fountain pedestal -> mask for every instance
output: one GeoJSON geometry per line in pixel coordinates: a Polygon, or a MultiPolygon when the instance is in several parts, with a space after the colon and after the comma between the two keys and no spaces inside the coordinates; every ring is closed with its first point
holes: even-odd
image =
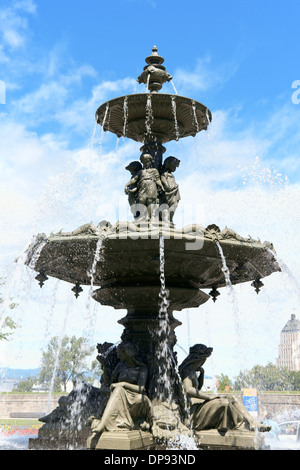
{"type": "MultiPolygon", "coordinates": [[[[153,446],[155,443],[154,439],[151,433],[147,432],[144,432],[140,430],[127,431],[103,432],[94,449],[97,450],[135,450],[137,449],[142,450],[146,450],[153,446]]],[[[90,438],[87,441],[87,447],[90,448],[90,438]]]]}

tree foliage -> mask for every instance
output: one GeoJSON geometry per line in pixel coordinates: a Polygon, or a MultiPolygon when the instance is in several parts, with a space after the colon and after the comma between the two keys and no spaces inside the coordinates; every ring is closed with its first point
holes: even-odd
{"type": "Polygon", "coordinates": [[[23,380],[20,381],[13,390],[14,391],[22,393],[32,392],[34,386],[36,382],[36,377],[28,377],[27,379],[23,380]]]}
{"type": "Polygon", "coordinates": [[[232,383],[228,375],[224,375],[223,372],[221,375],[217,376],[218,382],[218,391],[220,391],[221,392],[226,390],[226,387],[231,387],[232,385],[232,383]]]}
{"type": "Polygon", "coordinates": [[[42,352],[42,358],[41,369],[39,379],[40,383],[48,387],[53,386],[53,391],[61,391],[61,386],[64,392],[66,392],[67,381],[72,381],[74,386],[78,379],[83,380],[85,372],[88,368],[87,363],[87,358],[91,355],[94,348],[88,347],[87,340],[81,337],[77,338],[74,336],[71,337],[65,336],[61,338],[54,336],[49,342],[45,351],[42,352]]]}
{"type": "Polygon", "coordinates": [[[236,390],[240,390],[244,387],[249,387],[264,391],[300,391],[300,371],[292,371],[288,369],[279,367],[269,362],[266,366],[256,365],[249,371],[243,371],[235,378],[234,387],[236,390]]]}

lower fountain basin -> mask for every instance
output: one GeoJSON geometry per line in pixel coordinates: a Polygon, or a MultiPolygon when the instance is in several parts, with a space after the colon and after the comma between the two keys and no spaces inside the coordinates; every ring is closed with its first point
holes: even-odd
{"type": "Polygon", "coordinates": [[[247,282],[266,277],[280,269],[272,252],[272,244],[243,238],[228,228],[221,231],[217,226],[210,226],[205,229],[199,225],[193,225],[179,229],[150,228],[143,230],[130,222],[118,223],[113,225],[100,223],[97,228],[91,224],[83,226],[71,233],[66,234],[60,233],[47,237],[41,234],[36,243],[29,247],[26,264],[38,272],[72,283],[108,287],[144,286],[159,285],[160,267],[160,259],[159,238],[161,234],[164,238],[164,251],[166,284],[167,288],[174,287],[204,289],[224,287],[226,283],[220,252],[220,247],[224,255],[232,285],[247,282]],[[33,264],[37,249],[40,254],[33,264]]]}
{"type": "MultiPolygon", "coordinates": [[[[138,285],[134,286],[121,286],[103,287],[94,291],[92,295],[93,299],[99,302],[103,305],[109,305],[116,309],[138,310],[139,312],[153,310],[158,306],[161,301],[159,295],[161,287],[160,285],[155,286],[143,285],[138,285]]],[[[205,303],[210,297],[205,293],[198,289],[190,287],[172,287],[168,289],[168,299],[170,303],[169,312],[174,310],[179,311],[189,308],[196,308],[205,303]]]]}

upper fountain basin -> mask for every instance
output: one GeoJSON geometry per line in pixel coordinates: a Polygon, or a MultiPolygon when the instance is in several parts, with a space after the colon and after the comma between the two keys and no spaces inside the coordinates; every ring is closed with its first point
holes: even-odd
{"type": "Polygon", "coordinates": [[[189,98],[177,95],[157,93],[143,93],[123,96],[111,100],[101,105],[96,112],[96,121],[103,127],[104,131],[109,131],[115,134],[119,137],[123,136],[142,143],[152,141],[156,141],[162,144],[174,140],[189,136],[194,136],[202,130],[207,128],[212,119],[211,113],[207,107],[200,103],[189,98]]]}

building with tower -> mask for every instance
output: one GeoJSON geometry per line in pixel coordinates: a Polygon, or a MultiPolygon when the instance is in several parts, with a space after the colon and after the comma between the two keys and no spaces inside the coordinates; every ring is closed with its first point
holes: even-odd
{"type": "Polygon", "coordinates": [[[286,368],[290,370],[296,371],[300,371],[300,319],[299,321],[293,313],[290,319],[281,331],[280,337],[279,352],[279,356],[277,360],[277,366],[286,368]]]}

